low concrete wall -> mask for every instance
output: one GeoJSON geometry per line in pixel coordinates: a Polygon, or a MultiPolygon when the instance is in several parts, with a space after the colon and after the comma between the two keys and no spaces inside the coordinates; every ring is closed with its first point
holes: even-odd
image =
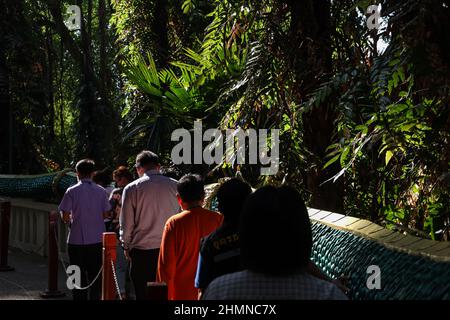
{"type": "MultiPolygon", "coordinates": [[[[18,248],[27,253],[34,253],[43,256],[48,256],[48,216],[51,211],[57,211],[57,205],[38,202],[29,199],[15,198],[8,198],[11,202],[10,242],[9,245],[14,248],[18,248]]],[[[60,220],[58,227],[58,232],[59,238],[58,245],[64,261],[68,261],[66,241],[67,239],[68,229],[64,223],[60,220]]]]}

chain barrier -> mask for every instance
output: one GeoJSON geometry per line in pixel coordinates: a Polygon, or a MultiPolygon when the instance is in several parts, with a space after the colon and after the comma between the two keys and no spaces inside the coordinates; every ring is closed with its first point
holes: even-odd
{"type": "MultiPolygon", "coordinates": [[[[59,243],[59,238],[57,233],[57,229],[55,226],[54,230],[54,234],[57,248],[60,259],[61,262],[65,272],[66,276],[67,277],[67,268],[63,259],[60,248],[59,243]]],[[[88,289],[95,283],[102,272],[103,268],[103,265],[102,265],[98,273],[92,282],[88,285],[84,287],[80,287],[75,284],[74,283],[74,287],[78,290],[86,290],[88,289]]],[[[65,280],[67,281],[69,279],[68,278],[65,280]]]]}
{"type": "Polygon", "coordinates": [[[113,275],[114,280],[115,284],[116,291],[120,301],[121,299],[122,301],[122,296],[120,290],[116,273],[116,269],[113,260],[109,260],[111,261],[111,264],[113,275]]]}

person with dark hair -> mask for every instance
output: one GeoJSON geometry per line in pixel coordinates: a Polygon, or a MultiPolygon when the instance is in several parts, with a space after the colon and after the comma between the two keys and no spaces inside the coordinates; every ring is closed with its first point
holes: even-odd
{"type": "Polygon", "coordinates": [[[113,189],[111,186],[112,181],[110,176],[111,172],[106,169],[102,170],[94,171],[92,178],[93,182],[101,186],[107,191],[107,192],[109,196],[113,189]]]}
{"type": "Polygon", "coordinates": [[[147,282],[155,281],[159,252],[164,225],[168,218],[180,211],[177,199],[177,181],[161,175],[158,155],[150,151],[143,151],[137,155],[135,167],[140,178],[128,184],[124,189],[122,199],[122,207],[120,215],[120,233],[125,255],[130,262],[131,267],[130,274],[134,287],[137,300],[146,299],[147,282]]]}
{"type": "Polygon", "coordinates": [[[219,277],[212,281],[207,288],[202,298],[206,300],[248,299],[252,300],[273,299],[286,299],[313,300],[327,299],[344,300],[348,298],[335,284],[318,278],[307,272],[310,265],[310,258],[312,247],[312,231],[306,207],[299,193],[293,188],[284,186],[280,187],[267,186],[259,189],[248,197],[243,209],[239,229],[241,252],[241,262],[244,270],[219,277]]]}
{"type": "Polygon", "coordinates": [[[113,217],[109,231],[113,232],[117,232],[119,237],[119,221],[120,213],[122,205],[122,197],[123,191],[126,185],[127,185],[133,181],[133,176],[126,166],[120,166],[115,170],[113,172],[113,179],[115,183],[116,188],[114,188],[110,194],[110,200],[112,208],[113,213],[113,217]]]}
{"type": "MultiPolygon", "coordinates": [[[[92,181],[103,188],[104,188],[107,194],[108,198],[109,198],[113,189],[110,185],[111,183],[111,179],[110,174],[107,169],[103,169],[105,170],[98,170],[93,172],[92,177],[92,181]]],[[[111,231],[111,227],[113,218],[113,213],[111,210],[110,213],[104,220],[105,226],[106,231],[111,231]]]]}
{"type": "Polygon", "coordinates": [[[214,279],[222,275],[235,272],[242,270],[240,262],[240,250],[238,230],[238,224],[242,208],[247,197],[252,193],[252,189],[247,183],[235,178],[226,181],[220,186],[216,195],[218,206],[218,210],[224,217],[223,224],[216,230],[202,240],[200,250],[196,277],[195,282],[195,287],[199,289],[201,293],[209,284],[214,279]]]}
{"type": "Polygon", "coordinates": [[[133,176],[126,166],[120,166],[115,170],[113,172],[113,179],[115,183],[116,188],[121,188],[123,189],[126,185],[132,181],[133,181],[133,176]]]}
{"type": "Polygon", "coordinates": [[[120,242],[119,225],[120,213],[122,206],[122,196],[124,187],[133,181],[133,176],[126,166],[120,166],[115,170],[114,170],[112,175],[116,188],[112,190],[109,198],[112,208],[112,220],[108,231],[112,232],[116,232],[118,240],[117,251],[117,261],[116,266],[118,283],[122,297],[126,299],[131,299],[134,295],[132,288],[131,280],[129,275],[130,271],[130,265],[125,258],[123,248],[120,242]]]}
{"type": "MultiPolygon", "coordinates": [[[[97,277],[102,266],[102,235],[105,230],[104,217],[108,215],[110,211],[110,205],[105,189],[99,186],[92,181],[92,175],[94,171],[95,165],[94,161],[87,159],[82,159],[76,165],[76,169],[78,180],[77,184],[67,189],[59,206],[63,221],[70,224],[70,230],[68,238],[68,252],[70,264],[79,266],[81,273],[81,286],[83,287],[97,278],[89,290],[89,298],[92,300],[99,300],[101,291],[101,278],[97,277]]],[[[73,296],[74,300],[86,300],[88,297],[86,290],[73,289],[73,296]]]]}
{"type": "Polygon", "coordinates": [[[209,234],[222,224],[222,216],[215,212],[202,208],[205,195],[204,187],[204,183],[200,176],[189,174],[182,177],[178,183],[177,188],[178,193],[177,197],[180,205],[183,210],[182,212],[169,218],[165,224],[158,264],[157,281],[166,283],[168,287],[168,296],[169,300],[198,300],[198,291],[194,286],[194,281],[197,267],[200,239],[209,234]]]}

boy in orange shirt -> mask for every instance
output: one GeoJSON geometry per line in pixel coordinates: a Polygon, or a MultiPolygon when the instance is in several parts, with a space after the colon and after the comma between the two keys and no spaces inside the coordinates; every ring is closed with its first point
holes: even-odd
{"type": "Polygon", "coordinates": [[[169,300],[198,300],[198,291],[194,285],[199,252],[200,240],[218,228],[222,224],[223,217],[218,213],[202,208],[203,202],[205,195],[204,188],[204,184],[200,176],[189,174],[181,178],[177,186],[177,195],[178,201],[183,211],[173,216],[167,220],[163,233],[158,263],[157,278],[157,282],[166,282],[168,287],[168,296],[169,300]]]}

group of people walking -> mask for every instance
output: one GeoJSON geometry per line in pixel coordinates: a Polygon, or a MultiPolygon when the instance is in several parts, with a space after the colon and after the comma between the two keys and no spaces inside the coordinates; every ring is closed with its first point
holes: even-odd
{"type": "Polygon", "coordinates": [[[108,196],[107,186],[101,186],[92,180],[95,168],[94,161],[86,159],[79,161],[76,166],[78,183],[67,190],[59,207],[63,220],[70,225],[68,248],[70,263],[79,266],[82,272],[82,286],[92,282],[88,294],[86,290],[73,290],[73,299],[100,299],[100,279],[94,280],[102,266],[102,235],[105,230],[116,231],[118,236],[118,257],[117,268],[120,285],[124,298],[146,299],[148,282],[166,282],[169,300],[226,299],[346,299],[345,288],[339,281],[329,279],[310,260],[312,241],[311,227],[306,207],[299,193],[291,187],[265,186],[253,192],[248,184],[235,178],[229,179],[220,185],[216,195],[218,213],[204,208],[205,192],[203,179],[199,175],[187,174],[178,181],[162,174],[158,156],[150,151],[143,151],[137,155],[135,166],[139,178],[132,182],[132,174],[124,167],[119,167],[113,174],[116,187],[108,196]]]}

